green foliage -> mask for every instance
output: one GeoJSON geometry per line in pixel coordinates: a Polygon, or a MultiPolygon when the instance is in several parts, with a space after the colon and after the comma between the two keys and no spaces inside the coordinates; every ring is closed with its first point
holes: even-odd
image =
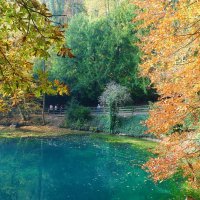
{"type": "MultiPolygon", "coordinates": [[[[90,126],[93,127],[94,130],[98,130],[97,129],[101,131],[102,132],[109,133],[109,129],[110,125],[109,116],[107,115],[100,115],[102,114],[94,116],[90,123],[90,126]]],[[[93,131],[92,129],[91,131],[93,131]]]]}
{"type": "Polygon", "coordinates": [[[90,109],[78,104],[78,102],[74,100],[72,100],[70,104],[67,108],[66,114],[66,118],[67,126],[76,129],[81,129],[81,127],[85,125],[91,118],[91,113],[90,109]]]}
{"type": "MultiPolygon", "coordinates": [[[[145,140],[131,137],[123,136],[103,134],[93,134],[92,137],[105,140],[110,143],[126,144],[130,144],[133,148],[135,148],[147,151],[147,150],[151,149],[155,149],[157,145],[157,143],[152,141],[145,140]]],[[[147,155],[148,154],[147,156],[151,155],[148,151],[147,155]]]]}
{"type": "Polygon", "coordinates": [[[143,97],[146,95],[144,89],[149,82],[145,79],[138,77],[138,64],[140,60],[140,53],[138,49],[133,43],[138,41],[134,31],[135,24],[131,22],[134,16],[132,4],[123,4],[106,16],[99,18],[91,19],[91,17],[84,14],[77,15],[70,20],[66,35],[68,44],[76,57],[73,59],[64,59],[55,57],[54,61],[52,62],[53,68],[51,72],[52,77],[58,76],[61,81],[65,81],[70,87],[72,96],[76,96],[79,101],[84,104],[96,102],[103,90],[106,84],[112,81],[125,85],[129,90],[133,98],[143,97]]]}
{"type": "Polygon", "coordinates": [[[183,188],[184,194],[188,196],[188,197],[192,197],[194,199],[200,199],[200,189],[196,189],[196,190],[190,187],[189,188],[187,184],[186,184],[182,186],[184,187],[183,188]]]}
{"type": "MultiPolygon", "coordinates": [[[[147,129],[145,125],[143,124],[146,119],[147,119],[147,115],[135,115],[137,116],[125,117],[118,117],[118,121],[119,121],[118,125],[116,128],[116,132],[120,134],[131,135],[129,136],[140,137],[153,137],[149,134],[145,134],[145,132],[147,129]]],[[[98,115],[93,118],[94,119],[90,122],[90,126],[95,127],[96,127],[96,129],[106,133],[109,133],[110,127],[109,116],[105,115],[98,115]]]]}
{"type": "Polygon", "coordinates": [[[139,137],[150,137],[150,134],[146,135],[145,132],[147,129],[145,125],[143,124],[146,119],[147,119],[147,115],[134,115],[136,116],[126,117],[120,117],[119,120],[119,125],[118,132],[120,133],[124,133],[132,136],[139,137]]]}

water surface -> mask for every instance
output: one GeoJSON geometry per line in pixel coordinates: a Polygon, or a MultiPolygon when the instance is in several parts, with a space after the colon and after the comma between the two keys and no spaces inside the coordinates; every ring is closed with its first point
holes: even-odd
{"type": "Polygon", "coordinates": [[[152,181],[148,179],[148,175],[145,171],[141,169],[141,164],[147,161],[148,153],[136,148],[132,148],[130,144],[110,143],[101,138],[96,138],[90,135],[70,135],[60,138],[51,138],[35,139],[31,138],[19,139],[0,139],[0,199],[4,200],[92,200],[166,200],[173,199],[173,193],[171,189],[171,183],[167,182],[161,184],[155,185],[152,181]]]}

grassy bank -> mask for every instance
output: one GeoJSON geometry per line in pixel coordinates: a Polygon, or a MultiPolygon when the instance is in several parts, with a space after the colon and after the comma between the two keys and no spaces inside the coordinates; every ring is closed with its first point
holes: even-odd
{"type": "MultiPolygon", "coordinates": [[[[29,137],[57,137],[66,135],[71,134],[90,134],[90,132],[73,130],[63,128],[59,128],[51,126],[26,126],[18,128],[12,128],[1,126],[0,129],[0,138],[8,138],[29,137]]],[[[130,144],[134,147],[135,147],[143,149],[150,149],[154,148],[157,144],[156,142],[150,141],[144,139],[140,139],[127,136],[114,135],[102,133],[91,133],[91,136],[97,138],[105,140],[110,143],[119,143],[130,144]]]]}
{"type": "Polygon", "coordinates": [[[134,147],[141,149],[148,150],[153,149],[157,146],[157,142],[147,140],[143,139],[140,139],[128,136],[113,135],[109,134],[93,134],[93,138],[94,137],[105,140],[110,143],[114,143],[129,144],[133,147],[136,148],[134,147]]]}
{"type": "Polygon", "coordinates": [[[25,126],[18,128],[12,128],[1,126],[0,129],[0,138],[10,138],[27,137],[53,137],[62,136],[68,134],[74,134],[78,132],[73,130],[60,128],[52,126],[25,126]]]}
{"type": "MultiPolygon", "coordinates": [[[[144,122],[148,117],[147,113],[142,115],[137,115],[125,117],[119,116],[117,120],[115,131],[118,134],[124,134],[129,136],[140,137],[152,137],[152,135],[146,134],[145,133],[147,129],[145,125],[144,126],[144,122]]],[[[98,131],[108,133],[109,131],[110,122],[109,120],[109,116],[105,115],[96,115],[98,116],[94,116],[92,120],[88,122],[87,123],[87,127],[90,127],[91,131],[98,131]]],[[[79,127],[80,126],[75,127],[78,129],[79,127]]]]}

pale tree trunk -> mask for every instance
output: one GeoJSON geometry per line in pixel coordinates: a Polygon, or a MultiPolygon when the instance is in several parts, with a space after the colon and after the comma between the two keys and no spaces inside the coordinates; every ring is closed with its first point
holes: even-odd
{"type": "Polygon", "coordinates": [[[110,2],[109,1],[111,0],[107,0],[107,12],[109,15],[110,11],[110,2]]]}
{"type": "Polygon", "coordinates": [[[20,106],[18,106],[19,115],[20,115],[22,121],[25,121],[26,119],[26,118],[20,106]]]}
{"type": "Polygon", "coordinates": [[[46,124],[45,117],[45,98],[46,96],[44,92],[43,97],[43,101],[42,114],[42,122],[44,126],[46,124]]]}
{"type": "MultiPolygon", "coordinates": [[[[43,93],[42,107],[42,122],[44,126],[46,124],[45,119],[45,101],[46,97],[45,99],[46,95],[47,94],[43,93]]],[[[46,70],[45,59],[43,62],[43,71],[45,74],[46,70]]]]}

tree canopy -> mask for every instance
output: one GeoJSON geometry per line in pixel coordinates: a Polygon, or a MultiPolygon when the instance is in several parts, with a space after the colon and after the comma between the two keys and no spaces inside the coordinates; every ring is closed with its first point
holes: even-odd
{"type": "Polygon", "coordinates": [[[134,30],[136,25],[131,21],[134,16],[132,4],[123,3],[106,16],[95,18],[88,16],[83,13],[72,18],[67,29],[66,34],[67,41],[75,56],[75,59],[64,59],[55,57],[54,61],[52,63],[53,67],[51,73],[53,77],[59,76],[60,80],[64,81],[70,86],[72,94],[76,96],[82,103],[87,104],[96,103],[106,84],[113,81],[125,86],[129,89],[131,94],[134,99],[141,99],[146,97],[150,92],[146,94],[144,91],[148,83],[147,79],[138,77],[138,64],[140,61],[140,50],[132,43],[137,41],[134,30]]]}
{"type": "Polygon", "coordinates": [[[56,51],[58,51],[61,56],[65,56],[70,50],[64,46],[64,37],[63,28],[61,25],[57,26],[53,25],[51,19],[52,15],[47,8],[45,4],[41,4],[36,0],[2,0],[0,3],[0,12],[1,16],[0,21],[0,77],[1,83],[0,81],[1,108],[3,109],[7,100],[11,100],[12,105],[16,105],[25,96],[33,95],[37,87],[37,83],[34,82],[33,75],[33,59],[36,57],[40,57],[46,59],[49,55],[48,49],[53,45],[56,51]]]}
{"type": "Polygon", "coordinates": [[[142,21],[138,29],[144,29],[145,35],[141,36],[141,41],[139,45],[143,52],[143,56],[141,68],[143,76],[148,76],[160,95],[159,101],[155,103],[150,112],[150,117],[147,123],[149,128],[149,132],[154,133],[157,137],[163,139],[157,150],[158,157],[150,160],[146,165],[156,181],[170,177],[179,170],[183,171],[183,174],[194,187],[200,187],[200,163],[199,159],[200,155],[200,137],[199,133],[200,129],[200,66],[199,44],[200,46],[200,2],[196,0],[166,1],[152,0],[147,3],[144,1],[133,1],[140,9],[137,19],[142,21]]]}

